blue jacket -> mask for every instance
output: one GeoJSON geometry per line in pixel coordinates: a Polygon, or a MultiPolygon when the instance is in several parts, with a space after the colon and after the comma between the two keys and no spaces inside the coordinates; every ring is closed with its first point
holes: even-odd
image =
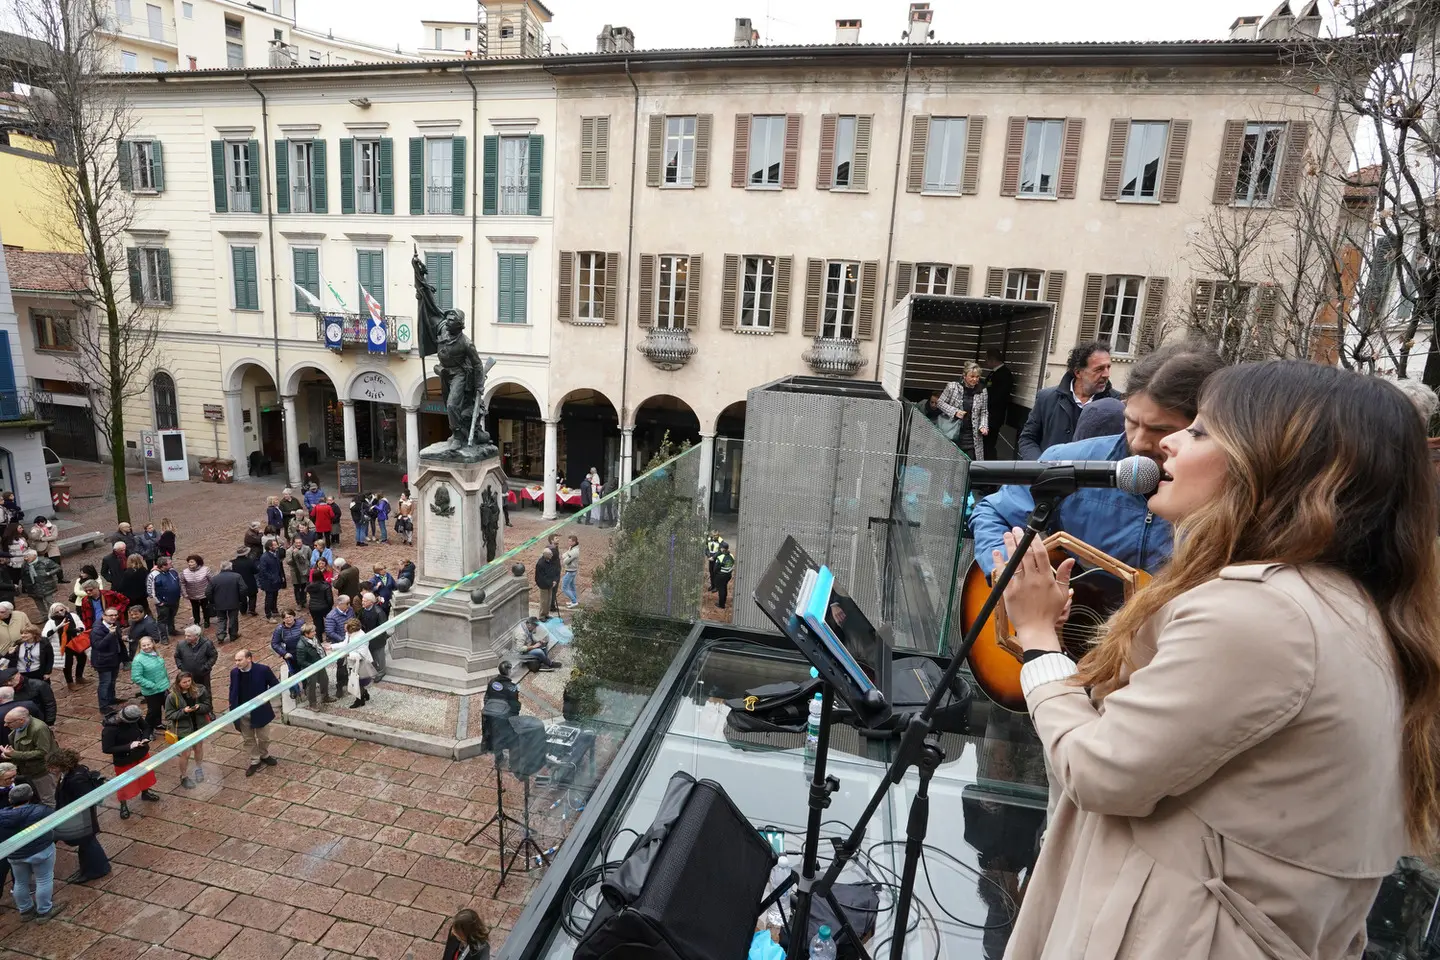
{"type": "Polygon", "coordinates": [[[274,527],[278,531],[283,531],[285,525],[283,513],[278,505],[268,505],[266,514],[267,524],[274,527]]]}
{"type": "MultiPolygon", "coordinates": [[[[16,807],[7,807],[0,810],[0,841],[8,840],[24,829],[40,822],[54,812],[53,808],[37,802],[33,802],[16,807]]],[[[21,859],[41,853],[55,842],[53,831],[47,831],[42,833],[33,841],[10,854],[11,858],[21,859]]]]}
{"type": "Polygon", "coordinates": [[[353,605],[349,609],[342,610],[337,606],[330,611],[325,618],[323,631],[324,635],[322,639],[336,644],[344,642],[345,635],[344,626],[348,620],[356,617],[355,609],[353,605]]]}
{"type": "Polygon", "coordinates": [[[375,513],[375,517],[379,522],[383,523],[388,520],[390,512],[390,505],[388,499],[381,497],[374,503],[375,513]]]}
{"type": "Polygon", "coordinates": [[[268,592],[275,592],[285,586],[284,570],[282,562],[274,550],[263,552],[256,565],[256,579],[259,589],[268,592]]]}
{"type": "Polygon", "coordinates": [[[307,511],[311,510],[318,503],[322,502],[325,496],[322,490],[310,491],[306,490],[303,495],[303,498],[307,511]]]}
{"type": "MultiPolygon", "coordinates": [[[[232,708],[263,694],[267,690],[278,686],[279,682],[274,673],[269,667],[261,663],[254,662],[249,671],[243,671],[238,667],[231,668],[229,702],[232,708]]],[[[257,728],[265,726],[272,722],[275,716],[273,708],[269,702],[265,702],[250,711],[249,717],[252,727],[257,728]]],[[[241,729],[237,720],[236,729],[241,729]]]]}
{"type": "Polygon", "coordinates": [[[388,613],[396,583],[394,577],[387,573],[382,576],[376,575],[369,580],[368,584],[388,613]]]}
{"type": "Polygon", "coordinates": [[[178,607],[181,597],[181,585],[179,575],[173,568],[168,571],[154,573],[152,580],[153,594],[157,602],[168,607],[178,607]]]}
{"type": "MultiPolygon", "coordinates": [[[[1061,529],[1126,564],[1153,573],[1167,562],[1172,552],[1172,528],[1170,523],[1150,512],[1145,498],[1114,489],[1084,488],[1062,500],[1057,521],[1051,524],[1051,531],[1061,529]]],[[[1007,486],[977,504],[970,521],[976,559],[988,575],[993,570],[992,550],[1003,549],[1003,533],[1023,524],[1034,504],[1027,486],[1007,486]]],[[[1124,434],[1058,444],[1043,451],[1040,460],[1119,460],[1129,455],[1124,434]]]]}
{"type": "Polygon", "coordinates": [[[297,615],[294,625],[287,628],[283,622],[276,626],[272,634],[270,645],[272,650],[279,656],[292,663],[297,645],[301,637],[301,631],[305,621],[297,615]]]}
{"type": "Polygon", "coordinates": [[[121,641],[121,633],[119,627],[112,629],[101,620],[96,622],[91,631],[90,662],[97,671],[117,671],[126,652],[121,641]]]}

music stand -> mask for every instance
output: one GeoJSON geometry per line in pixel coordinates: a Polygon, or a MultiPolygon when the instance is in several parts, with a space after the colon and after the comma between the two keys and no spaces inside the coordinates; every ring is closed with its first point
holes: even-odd
{"type": "MultiPolygon", "coordinates": [[[[511,716],[508,702],[496,699],[484,702],[483,715],[490,734],[490,740],[497,795],[497,812],[472,833],[465,843],[471,844],[486,830],[493,825],[498,826],[499,846],[502,857],[505,849],[505,826],[507,822],[528,836],[528,809],[525,822],[505,813],[503,797],[504,793],[501,771],[502,756],[514,746],[518,739],[510,722],[511,716]]],[[[528,808],[528,777],[523,783],[527,790],[526,799],[528,808]]],[[[501,883],[505,880],[505,872],[502,868],[501,883]]]]}
{"type": "MultiPolygon", "coordinates": [[[[497,893],[520,856],[525,853],[525,869],[529,871],[533,857],[537,865],[549,866],[552,850],[543,850],[536,841],[530,823],[531,779],[547,763],[546,746],[546,732],[543,721],[536,717],[512,716],[497,720],[491,729],[498,730],[503,727],[507,764],[511,772],[523,785],[522,820],[518,822],[522,835],[508,859],[503,862],[496,888],[497,893]]],[[[503,842],[499,852],[504,855],[503,842]]]]}

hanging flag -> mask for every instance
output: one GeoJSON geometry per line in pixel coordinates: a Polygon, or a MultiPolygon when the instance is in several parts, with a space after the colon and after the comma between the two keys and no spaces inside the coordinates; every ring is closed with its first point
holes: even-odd
{"type": "Polygon", "coordinates": [[[322,326],[326,348],[339,351],[343,350],[344,336],[344,315],[330,314],[322,317],[322,326]]]}
{"type": "Polygon", "coordinates": [[[369,353],[386,353],[388,335],[384,318],[380,305],[362,285],[361,294],[369,313],[369,322],[367,338],[369,353]]]}
{"type": "Polygon", "coordinates": [[[342,312],[348,313],[348,307],[343,299],[335,289],[333,285],[327,279],[326,285],[334,298],[339,305],[342,312]]]}
{"type": "Polygon", "coordinates": [[[322,310],[322,303],[316,296],[299,284],[291,281],[297,293],[311,308],[317,312],[322,310]]]}
{"type": "Polygon", "coordinates": [[[395,330],[397,339],[397,352],[408,353],[414,349],[414,329],[411,322],[408,318],[402,318],[397,322],[395,330]]]}

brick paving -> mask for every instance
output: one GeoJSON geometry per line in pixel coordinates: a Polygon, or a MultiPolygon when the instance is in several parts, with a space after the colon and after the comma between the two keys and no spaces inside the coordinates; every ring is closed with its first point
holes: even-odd
{"type": "MultiPolygon", "coordinates": [[[[157,773],[161,802],[131,801],[135,816],[122,822],[112,801],[101,814],[101,838],[114,864],[110,877],[85,885],[56,884],[56,901],[68,905],[64,916],[47,924],[21,923],[8,895],[0,909],[0,959],[161,960],[194,957],[228,960],[320,960],[352,956],[388,960],[440,958],[448,917],[463,907],[474,908],[494,929],[492,944],[501,945],[540,874],[515,873],[496,893],[500,861],[493,839],[464,842],[495,810],[493,774],[488,757],[457,762],[277,724],[272,724],[272,751],[280,763],[247,779],[239,734],[226,731],[206,742],[207,782],[185,791],[173,764],[157,773]]],[[[212,564],[233,555],[249,519],[263,517],[265,497],[280,491],[282,479],[223,484],[157,484],[153,517],[169,516],[177,527],[179,554],[200,553],[212,564]]],[[[99,722],[94,681],[67,691],[57,669],[58,739],[108,776],[107,757],[99,751],[99,722]]],[[[114,507],[100,496],[109,473],[92,465],[70,464],[76,507],[68,533],[114,529],[114,507]]],[[[394,571],[414,551],[400,543],[355,549],[347,516],[344,553],[365,571],[380,558],[394,571]]],[[[583,592],[608,543],[607,530],[581,525],[583,592]]],[[[263,618],[242,617],[241,635],[262,661],[275,665],[263,618]]],[[[512,510],[513,536],[530,537],[546,528],[537,510],[512,510]]],[[[60,844],[55,875],[62,879],[77,867],[72,848],[60,844]]],[[[131,511],[137,529],[144,520],[143,485],[135,473],[131,511]]],[[[64,558],[72,578],[82,562],[98,562],[105,546],[64,558]]],[[[229,644],[216,668],[216,713],[225,707],[225,658],[229,644]]],[[[535,821],[543,837],[559,839],[567,825],[535,821]]],[[[122,674],[120,693],[134,692],[122,674]]],[[[531,809],[544,810],[549,804],[537,798],[531,809]]],[[[386,495],[397,498],[398,476],[386,495]]]]}

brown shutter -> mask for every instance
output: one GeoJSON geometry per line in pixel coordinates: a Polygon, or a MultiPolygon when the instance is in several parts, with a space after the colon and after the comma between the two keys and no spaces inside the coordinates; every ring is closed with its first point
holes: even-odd
{"type": "Polygon", "coordinates": [[[605,254],[605,280],[603,318],[606,324],[613,324],[617,322],[618,305],[619,301],[618,295],[619,267],[620,256],[618,252],[611,252],[605,254]]]}
{"type": "Polygon", "coordinates": [[[798,185],[798,163],[802,122],[802,116],[798,114],[790,114],[786,116],[784,149],[782,164],[781,185],[783,189],[796,189],[798,185]]]}
{"type": "Polygon", "coordinates": [[[1224,128],[1212,200],[1216,204],[1228,204],[1234,201],[1236,181],[1238,174],[1246,124],[1245,120],[1227,120],[1224,128]]]}
{"type": "Polygon", "coordinates": [[[1285,144],[1275,204],[1280,207],[1288,207],[1293,206],[1306,160],[1306,152],[1310,131],[1310,123],[1306,121],[1290,121],[1287,125],[1285,144]]]}
{"type": "Polygon", "coordinates": [[[1099,316],[1104,292],[1105,276],[1100,274],[1086,274],[1079,325],[1077,329],[1076,344],[1095,340],[1097,335],[1099,316]]]}
{"type": "Polygon", "coordinates": [[[1011,117],[1008,121],[1000,195],[1011,197],[1017,196],[1022,167],[1024,139],[1027,117],[1011,117]]]}
{"type": "Polygon", "coordinates": [[[1214,298],[1215,282],[1211,280],[1204,280],[1196,279],[1192,291],[1191,313],[1193,325],[1198,329],[1203,329],[1208,324],[1214,298]]]}
{"type": "Polygon", "coordinates": [[[604,186],[609,186],[608,170],[609,126],[611,119],[607,116],[595,118],[594,155],[594,165],[593,173],[595,185],[604,186]]]}
{"type": "Polygon", "coordinates": [[[1084,118],[1070,117],[1065,119],[1063,130],[1063,143],[1057,188],[1057,198],[1070,199],[1075,197],[1078,177],[1078,170],[1084,130],[1084,118]]]}
{"type": "Polygon", "coordinates": [[[713,114],[701,114],[696,116],[695,166],[693,182],[696,188],[707,187],[709,172],[713,122],[713,114]]]}
{"type": "Polygon", "coordinates": [[[986,120],[985,116],[972,116],[967,118],[966,131],[967,135],[964,165],[962,172],[962,194],[975,195],[978,191],[978,181],[986,120]]]}
{"type": "Polygon", "coordinates": [[[952,270],[951,295],[958,296],[969,296],[971,282],[972,268],[968,265],[953,265],[952,270]]]}
{"type": "Polygon", "coordinates": [[[575,252],[563,251],[559,255],[559,273],[557,315],[560,320],[572,320],[574,316],[574,296],[575,252]]]}
{"type": "Polygon", "coordinates": [[[1124,161],[1131,122],[1130,118],[1116,118],[1111,120],[1102,185],[1101,200],[1118,200],[1122,183],[1124,161]]]}
{"type": "Polygon", "coordinates": [[[663,179],[665,118],[664,114],[654,114],[649,117],[647,166],[646,181],[647,186],[657,187],[661,185],[663,179]]]}
{"type": "Polygon", "coordinates": [[[751,122],[751,114],[737,114],[735,118],[734,138],[734,149],[732,161],[732,187],[741,188],[746,187],[748,176],[748,153],[750,140],[751,122]]]}
{"type": "Polygon", "coordinates": [[[649,254],[642,254],[640,260],[639,283],[639,302],[637,314],[638,327],[653,328],[655,311],[655,286],[656,256],[649,254]]]}
{"type": "Polygon", "coordinates": [[[907,192],[918,193],[923,190],[925,158],[927,147],[930,115],[917,115],[913,120],[906,188],[907,192]]]}
{"type": "Polygon", "coordinates": [[[777,257],[772,304],[772,333],[788,333],[788,321],[792,283],[793,257],[777,257]]]}
{"type": "Polygon", "coordinates": [[[1160,199],[1163,203],[1178,203],[1185,163],[1191,124],[1189,119],[1175,119],[1170,121],[1167,140],[1165,163],[1161,182],[1160,199]]]}
{"type": "Polygon", "coordinates": [[[579,184],[584,186],[594,183],[594,152],[595,118],[582,118],[582,128],[579,161],[579,184]]]}
{"type": "Polygon", "coordinates": [[[912,292],[914,277],[914,263],[910,262],[899,261],[896,265],[896,280],[894,292],[894,303],[899,303],[904,297],[912,292]]]}
{"type": "Polygon", "coordinates": [[[821,300],[824,275],[824,261],[812,258],[807,260],[807,272],[804,310],[802,318],[802,335],[809,337],[817,337],[819,330],[821,300]]]}
{"type": "Polygon", "coordinates": [[[734,330],[736,326],[740,264],[740,256],[726,253],[723,262],[722,289],[722,300],[720,326],[721,330],[734,330]]]}
{"type": "Polygon", "coordinates": [[[1149,277],[1146,281],[1146,288],[1140,329],[1137,337],[1138,353],[1144,354],[1153,350],[1160,334],[1161,318],[1164,301],[1168,287],[1168,279],[1164,277],[1149,277]]]}
{"type": "Polygon", "coordinates": [[[850,189],[861,191],[868,190],[868,168],[872,137],[872,118],[868,116],[861,116],[856,118],[855,142],[851,167],[851,176],[850,189]]]}
{"type": "Polygon", "coordinates": [[[874,323],[877,305],[877,293],[878,261],[864,261],[862,266],[855,334],[857,340],[869,340],[873,338],[874,323]]]}
{"type": "Polygon", "coordinates": [[[833,114],[822,115],[817,170],[816,187],[820,190],[828,190],[832,188],[835,145],[838,116],[833,114]]]}
{"type": "Polygon", "coordinates": [[[703,254],[692,254],[688,256],[687,275],[686,310],[686,329],[695,329],[701,316],[701,295],[703,275],[703,254]]]}
{"type": "Polygon", "coordinates": [[[985,297],[998,298],[1003,297],[1004,291],[1005,269],[992,267],[987,270],[985,297]]]}
{"type": "Polygon", "coordinates": [[[1058,318],[1061,311],[1066,275],[1066,271],[1048,271],[1045,276],[1043,295],[1044,301],[1054,304],[1054,315],[1058,318]]]}

